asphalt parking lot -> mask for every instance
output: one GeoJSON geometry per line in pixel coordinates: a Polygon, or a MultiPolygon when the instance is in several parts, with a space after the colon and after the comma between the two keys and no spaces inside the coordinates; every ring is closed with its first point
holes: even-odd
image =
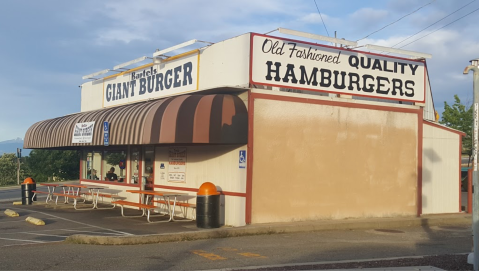
{"type": "MultiPolygon", "coordinates": [[[[53,202],[45,203],[45,198],[40,197],[37,202],[32,205],[13,205],[11,201],[0,202],[0,246],[11,246],[16,245],[55,242],[66,240],[70,242],[83,244],[126,245],[145,244],[219,238],[279,233],[308,232],[331,230],[391,229],[392,228],[418,226],[429,228],[441,226],[471,226],[471,215],[462,213],[457,214],[429,215],[418,217],[373,218],[361,219],[326,220],[255,224],[238,227],[223,226],[216,229],[208,229],[198,228],[195,221],[183,221],[178,209],[175,219],[178,222],[167,222],[168,216],[153,217],[153,221],[167,223],[148,223],[146,217],[121,217],[121,208],[109,209],[92,209],[87,206],[81,210],[75,210],[71,204],[60,203],[57,205],[53,202]],[[24,221],[28,216],[41,219],[47,224],[43,226],[37,226],[24,221]],[[5,209],[10,209],[19,213],[20,217],[9,217],[3,213],[5,209]]],[[[125,209],[125,215],[141,215],[140,211],[136,209],[125,209]]]]}
{"type": "MultiPolygon", "coordinates": [[[[44,198],[39,198],[39,201],[33,205],[13,205],[12,202],[6,202],[0,203],[0,247],[40,243],[59,242],[64,240],[69,236],[77,234],[109,236],[148,235],[154,234],[197,231],[196,222],[147,223],[146,217],[129,218],[121,216],[120,208],[101,210],[83,209],[85,210],[74,210],[72,204],[60,204],[57,206],[53,203],[45,204],[44,198]],[[28,216],[44,220],[45,226],[39,226],[29,223],[25,220],[28,216]],[[4,212],[7,208],[18,213],[19,217],[9,217],[4,212]]],[[[141,213],[137,210],[126,210],[124,214],[131,215],[137,215],[141,213]]],[[[167,220],[167,215],[153,218],[154,221],[158,221],[167,220]]]]}

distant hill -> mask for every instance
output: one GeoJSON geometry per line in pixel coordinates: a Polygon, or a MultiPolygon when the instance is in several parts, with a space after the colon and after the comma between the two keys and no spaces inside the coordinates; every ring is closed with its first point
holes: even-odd
{"type": "Polygon", "coordinates": [[[23,149],[23,139],[19,138],[17,138],[15,139],[3,141],[0,142],[0,155],[3,155],[3,153],[15,153],[17,152],[17,148],[21,148],[22,150],[22,156],[28,156],[31,151],[30,149],[23,149]]]}

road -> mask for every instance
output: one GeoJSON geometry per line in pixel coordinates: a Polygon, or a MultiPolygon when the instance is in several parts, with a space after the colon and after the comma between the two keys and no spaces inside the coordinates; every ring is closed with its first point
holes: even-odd
{"type": "MultiPolygon", "coordinates": [[[[0,202],[5,201],[12,201],[21,200],[21,187],[19,186],[11,186],[7,187],[0,187],[0,202]]],[[[47,187],[42,186],[38,184],[37,185],[37,190],[42,191],[48,191],[47,187]]],[[[70,183],[74,184],[75,183],[79,183],[79,181],[70,181],[61,183],[70,183]]]]}
{"type": "Polygon", "coordinates": [[[249,267],[253,266],[292,265],[313,262],[333,261],[426,255],[435,255],[470,252],[472,243],[470,227],[457,227],[434,226],[432,227],[417,227],[399,228],[395,230],[380,230],[331,231],[304,233],[265,235],[156,244],[148,245],[114,246],[102,246],[59,243],[46,243],[6,246],[0,247],[0,261],[4,270],[63,270],[80,269],[85,270],[96,269],[135,270],[201,270],[249,267]]]}

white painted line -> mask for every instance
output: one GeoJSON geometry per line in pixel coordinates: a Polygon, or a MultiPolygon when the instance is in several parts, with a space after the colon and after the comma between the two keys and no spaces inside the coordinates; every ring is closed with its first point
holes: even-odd
{"type": "Polygon", "coordinates": [[[125,235],[132,235],[134,234],[118,231],[102,227],[89,224],[72,220],[49,214],[47,213],[35,211],[33,210],[16,208],[12,208],[10,209],[27,210],[36,213],[38,213],[43,214],[48,216],[53,217],[67,221],[75,223],[82,225],[90,226],[90,227],[102,229],[107,231],[116,232],[125,235]]]}
{"type": "MultiPolygon", "coordinates": [[[[30,231],[17,232],[9,233],[0,233],[0,235],[16,234],[25,233],[25,234],[41,232],[58,231],[66,230],[69,231],[66,229],[50,229],[46,230],[30,231]]],[[[92,228],[90,227],[79,227],[81,228],[77,228],[77,229],[92,228]]],[[[70,231],[75,231],[74,229],[75,229],[74,227],[73,229],[73,230],[70,231]]]]}
{"type": "MultiPolygon", "coordinates": [[[[18,244],[4,245],[0,247],[3,247],[19,246],[30,245],[41,245],[38,243],[24,243],[22,244],[18,244]]],[[[63,242],[63,240],[61,241],[50,241],[42,243],[42,244],[51,243],[63,242]]]]}
{"type": "Polygon", "coordinates": [[[70,230],[64,229],[63,231],[81,232],[90,233],[99,233],[103,234],[116,235],[123,235],[125,234],[113,233],[108,233],[100,232],[90,231],[86,231],[70,230]]]}
{"type": "Polygon", "coordinates": [[[33,235],[46,236],[52,236],[65,238],[69,236],[54,235],[52,234],[48,234],[32,233],[24,233],[27,234],[33,235]]]}
{"type": "Polygon", "coordinates": [[[16,239],[4,238],[0,238],[0,239],[4,240],[15,241],[27,242],[42,243],[46,243],[43,241],[36,241],[30,240],[16,239]]]}

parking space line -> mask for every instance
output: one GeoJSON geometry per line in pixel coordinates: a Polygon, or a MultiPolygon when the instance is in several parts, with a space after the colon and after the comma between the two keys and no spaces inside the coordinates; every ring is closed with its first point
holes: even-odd
{"type": "Polygon", "coordinates": [[[52,236],[66,238],[69,236],[56,235],[52,234],[48,234],[32,233],[24,233],[27,234],[33,235],[46,236],[52,236]]]}
{"type": "Polygon", "coordinates": [[[118,231],[93,225],[81,222],[76,221],[61,217],[53,215],[46,213],[33,210],[26,209],[20,208],[10,208],[12,209],[23,210],[27,210],[31,212],[43,214],[48,216],[53,217],[67,221],[75,223],[82,225],[90,226],[90,227],[102,229],[107,231],[116,232],[125,235],[134,235],[126,232],[118,231]]]}
{"type": "Polygon", "coordinates": [[[71,230],[64,229],[62,230],[65,231],[69,231],[78,232],[93,233],[98,233],[110,235],[123,235],[125,234],[113,233],[106,233],[102,232],[88,231],[71,230]]]}
{"type": "MultiPolygon", "coordinates": [[[[0,233],[0,235],[15,234],[25,234],[41,232],[45,232],[56,231],[54,232],[61,231],[78,231],[74,228],[72,229],[52,229],[44,230],[28,231],[16,232],[4,233],[0,233]]],[[[77,228],[77,229],[92,228],[90,227],[82,227],[81,228],[77,228]]]]}
{"type": "MultiPolygon", "coordinates": [[[[38,245],[41,243],[25,243],[21,244],[16,244],[4,245],[0,246],[1,247],[6,247],[17,246],[32,245],[38,245]]],[[[64,242],[62,241],[50,241],[46,242],[42,243],[42,244],[51,243],[55,243],[64,242]]]]}
{"type": "Polygon", "coordinates": [[[197,255],[201,256],[210,260],[225,260],[226,258],[220,256],[213,253],[209,253],[203,250],[194,250],[191,252],[197,255]]]}
{"type": "Polygon", "coordinates": [[[39,241],[29,240],[17,239],[5,238],[1,238],[0,236],[0,239],[4,240],[15,241],[28,242],[41,243],[45,243],[45,241],[39,241]]]}
{"type": "Polygon", "coordinates": [[[247,252],[243,253],[237,253],[240,255],[245,257],[254,258],[266,258],[268,257],[259,254],[247,252]]]}

